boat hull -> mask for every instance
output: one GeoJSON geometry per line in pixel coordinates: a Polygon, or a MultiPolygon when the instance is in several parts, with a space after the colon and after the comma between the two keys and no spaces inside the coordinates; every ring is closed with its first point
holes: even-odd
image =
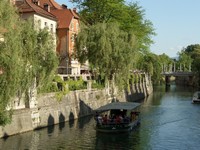
{"type": "Polygon", "coordinates": [[[141,123],[139,122],[141,121],[137,120],[128,124],[122,124],[124,123],[118,124],[97,124],[95,129],[97,129],[95,130],[99,132],[110,133],[115,133],[128,132],[132,130],[141,123]]]}
{"type": "Polygon", "coordinates": [[[200,99],[193,99],[192,102],[195,103],[200,103],[200,99]]]}
{"type": "Polygon", "coordinates": [[[200,91],[198,91],[193,94],[192,102],[195,103],[200,103],[200,91]]]}

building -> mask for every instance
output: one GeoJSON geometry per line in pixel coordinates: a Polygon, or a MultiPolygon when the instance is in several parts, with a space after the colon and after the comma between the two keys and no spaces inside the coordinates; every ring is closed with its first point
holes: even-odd
{"type": "MultiPolygon", "coordinates": [[[[56,50],[60,57],[60,63],[58,67],[58,72],[61,76],[70,77],[76,77],[81,76],[82,72],[87,72],[88,74],[88,63],[82,65],[76,60],[72,57],[74,52],[75,52],[75,39],[80,29],[79,30],[80,19],[78,14],[75,8],[73,9],[68,9],[66,5],[62,4],[63,5],[60,5],[53,0],[14,0],[13,2],[19,9],[22,18],[25,19],[32,17],[35,25],[37,29],[38,28],[43,29],[44,27],[48,27],[51,32],[56,33],[57,42],[56,43],[56,50]]],[[[85,75],[87,74],[84,73],[84,77],[82,78],[88,78],[89,74],[85,75]]]]}
{"type": "Polygon", "coordinates": [[[81,74],[81,67],[80,63],[76,60],[72,58],[73,52],[74,54],[75,38],[79,31],[79,25],[80,21],[79,20],[79,16],[75,9],[68,9],[66,5],[62,4],[63,5],[60,5],[53,0],[39,0],[40,5],[43,6],[47,5],[50,7],[50,11],[53,15],[57,17],[58,21],[57,32],[57,39],[58,37],[57,44],[57,51],[60,55],[60,62],[58,70],[59,75],[60,74],[67,74],[71,75],[78,76],[81,74]]]}
{"type": "Polygon", "coordinates": [[[25,20],[29,19],[33,19],[34,24],[34,28],[37,30],[46,28],[51,32],[53,37],[54,37],[55,41],[55,47],[56,45],[56,33],[57,23],[57,19],[54,15],[50,13],[50,7],[47,5],[44,6],[44,8],[40,6],[39,1],[37,0],[14,0],[14,2],[13,2],[17,7],[20,14],[21,18],[25,20]]]}

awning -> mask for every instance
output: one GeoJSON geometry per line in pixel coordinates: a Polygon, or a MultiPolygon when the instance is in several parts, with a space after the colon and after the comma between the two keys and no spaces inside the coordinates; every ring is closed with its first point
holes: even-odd
{"type": "Polygon", "coordinates": [[[99,107],[101,108],[96,109],[96,111],[102,111],[113,110],[117,110],[121,109],[126,110],[131,110],[136,108],[141,105],[140,103],[130,102],[114,102],[109,104],[99,107]]]}

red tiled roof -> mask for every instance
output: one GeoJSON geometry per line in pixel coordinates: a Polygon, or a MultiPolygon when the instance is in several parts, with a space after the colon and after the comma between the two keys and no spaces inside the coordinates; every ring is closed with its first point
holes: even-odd
{"type": "Polygon", "coordinates": [[[52,9],[62,9],[62,6],[61,6],[56,2],[53,0],[40,0],[40,6],[42,7],[45,5],[43,4],[48,4],[51,8],[52,9]]]}
{"type": "Polygon", "coordinates": [[[65,8],[64,8],[53,0],[38,0],[40,1],[40,5],[41,7],[45,5],[43,4],[47,4],[51,7],[51,11],[50,12],[57,17],[58,21],[58,28],[69,28],[70,24],[71,21],[73,17],[77,19],[79,19],[79,17],[77,13],[73,10],[65,8]]]}
{"type": "Polygon", "coordinates": [[[16,1],[16,6],[17,6],[20,13],[27,13],[34,12],[38,14],[54,20],[56,20],[56,17],[52,14],[49,12],[48,12],[41,7],[33,3],[32,0],[25,0],[22,2],[20,1],[16,1]]]}
{"type": "Polygon", "coordinates": [[[58,19],[58,28],[69,28],[71,20],[72,20],[73,16],[69,9],[61,9],[57,10],[53,10],[51,11],[53,15],[55,15],[58,19]]]}

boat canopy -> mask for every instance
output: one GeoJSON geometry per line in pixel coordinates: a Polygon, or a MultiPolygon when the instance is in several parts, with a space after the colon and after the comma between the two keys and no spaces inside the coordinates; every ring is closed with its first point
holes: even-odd
{"type": "Polygon", "coordinates": [[[101,108],[96,109],[96,111],[101,111],[116,110],[122,109],[125,110],[130,110],[134,109],[142,104],[134,102],[133,102],[114,102],[109,104],[99,107],[101,108]]]}

